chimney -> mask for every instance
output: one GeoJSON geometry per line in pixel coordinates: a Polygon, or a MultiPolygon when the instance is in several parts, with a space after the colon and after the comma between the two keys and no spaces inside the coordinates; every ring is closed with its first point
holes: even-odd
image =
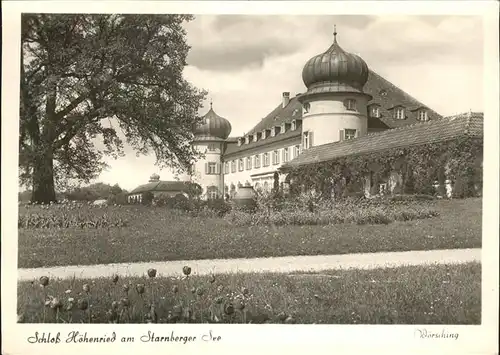
{"type": "Polygon", "coordinates": [[[282,106],[283,108],[287,106],[290,100],[290,92],[283,92],[282,97],[282,106]]]}

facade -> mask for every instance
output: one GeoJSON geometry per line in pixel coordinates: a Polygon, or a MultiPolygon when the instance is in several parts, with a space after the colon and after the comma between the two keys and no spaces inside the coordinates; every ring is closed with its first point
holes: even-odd
{"type": "MultiPolygon", "coordinates": [[[[206,156],[194,164],[192,180],[203,187],[203,196],[208,199],[236,194],[240,186],[251,185],[256,189],[270,191],[273,186],[275,173],[284,165],[300,161],[299,157],[310,149],[317,147],[324,149],[334,149],[335,143],[360,139],[368,135],[376,135],[381,132],[418,123],[442,119],[440,115],[412,97],[368,68],[363,59],[342,49],[338,43],[335,31],[332,45],[324,52],[313,57],[305,63],[302,73],[302,78],[307,90],[292,97],[289,92],[283,92],[278,106],[242,137],[230,137],[231,126],[229,121],[215,113],[212,107],[204,117],[204,123],[195,129],[194,146],[206,156]]],[[[285,181],[285,175],[279,174],[280,183],[285,181]]]]}

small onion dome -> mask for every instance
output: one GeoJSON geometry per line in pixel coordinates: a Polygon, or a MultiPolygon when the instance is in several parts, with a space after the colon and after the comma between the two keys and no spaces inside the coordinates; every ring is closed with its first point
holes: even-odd
{"type": "Polygon", "coordinates": [[[195,140],[226,140],[230,133],[232,128],[230,122],[226,119],[216,114],[213,109],[211,102],[210,106],[210,110],[203,116],[203,122],[201,125],[197,125],[194,130],[195,140]]]}
{"type": "Polygon", "coordinates": [[[154,173],[150,176],[150,180],[149,180],[150,182],[159,181],[160,177],[158,174],[154,173]]]}
{"type": "Polygon", "coordinates": [[[328,50],[309,59],[306,63],[303,69],[302,74],[303,81],[308,89],[308,94],[327,92],[363,92],[363,88],[368,79],[369,71],[368,67],[364,60],[358,56],[345,51],[338,45],[336,37],[337,33],[335,29],[334,34],[334,41],[328,50]]]}

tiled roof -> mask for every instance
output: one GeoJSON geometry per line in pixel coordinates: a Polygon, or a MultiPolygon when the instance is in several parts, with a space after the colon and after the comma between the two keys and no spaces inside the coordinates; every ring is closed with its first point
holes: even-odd
{"type": "Polygon", "coordinates": [[[155,181],[139,186],[130,192],[129,194],[134,194],[141,193],[149,191],[154,192],[182,192],[188,190],[188,186],[185,182],[181,181],[155,181]]]}
{"type": "Polygon", "coordinates": [[[420,122],[410,126],[401,127],[367,135],[359,138],[316,146],[306,150],[296,158],[281,167],[283,169],[320,162],[332,160],[339,157],[357,154],[362,154],[394,148],[400,148],[408,146],[426,144],[445,141],[461,136],[483,137],[483,113],[467,113],[458,115],[427,122],[420,122]]]}
{"type": "MultiPolygon", "coordinates": [[[[386,129],[400,127],[418,123],[417,116],[418,112],[412,111],[422,107],[426,107],[429,120],[441,118],[439,114],[427,107],[423,104],[376,73],[371,70],[369,70],[368,80],[364,87],[365,92],[373,97],[369,104],[375,104],[379,105],[380,118],[368,117],[368,129],[373,128],[384,128],[386,129]],[[405,107],[406,111],[406,119],[397,119],[393,118],[393,111],[390,109],[399,105],[405,107]]],[[[295,119],[302,119],[302,106],[297,98],[300,94],[291,99],[287,106],[283,108],[281,103],[247,133],[250,134],[281,125],[283,122],[290,123],[295,119]]],[[[274,137],[269,137],[262,141],[252,142],[239,146],[236,144],[228,144],[226,149],[225,154],[229,154],[242,151],[274,142],[292,136],[296,136],[300,135],[300,130],[289,133],[279,134],[274,137]]]]}
{"type": "Polygon", "coordinates": [[[269,137],[264,140],[260,139],[256,142],[251,142],[248,144],[243,144],[239,147],[237,142],[233,143],[234,142],[227,144],[226,149],[223,155],[227,155],[266,145],[269,145],[270,143],[277,142],[287,139],[295,137],[300,137],[301,133],[301,125],[295,131],[289,130],[282,134],[278,134],[273,137],[269,137]]]}
{"type": "Polygon", "coordinates": [[[405,126],[420,122],[417,119],[418,112],[411,112],[422,107],[426,108],[428,117],[431,120],[441,118],[441,115],[432,110],[425,105],[414,98],[407,93],[385,79],[370,69],[369,77],[367,82],[364,87],[364,91],[373,97],[369,104],[379,104],[380,120],[390,128],[405,126]],[[402,106],[406,109],[406,119],[397,119],[393,118],[393,107],[402,106]]]}

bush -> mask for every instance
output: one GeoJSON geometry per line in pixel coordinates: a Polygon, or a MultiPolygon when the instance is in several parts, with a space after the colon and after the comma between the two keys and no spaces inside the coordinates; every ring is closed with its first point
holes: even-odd
{"type": "Polygon", "coordinates": [[[154,197],[153,193],[149,191],[142,193],[142,204],[148,206],[152,204],[154,197]]]}
{"type": "Polygon", "coordinates": [[[409,200],[405,198],[397,199],[383,198],[371,199],[347,198],[336,202],[329,200],[315,200],[305,195],[294,199],[280,201],[279,208],[273,209],[269,201],[261,199],[258,210],[252,214],[234,210],[226,214],[225,218],[229,223],[240,226],[259,225],[329,225],[346,223],[365,224],[386,224],[396,221],[406,221],[434,217],[439,214],[433,209],[419,202],[419,198],[427,201],[429,197],[417,197],[417,199],[409,200]]]}

